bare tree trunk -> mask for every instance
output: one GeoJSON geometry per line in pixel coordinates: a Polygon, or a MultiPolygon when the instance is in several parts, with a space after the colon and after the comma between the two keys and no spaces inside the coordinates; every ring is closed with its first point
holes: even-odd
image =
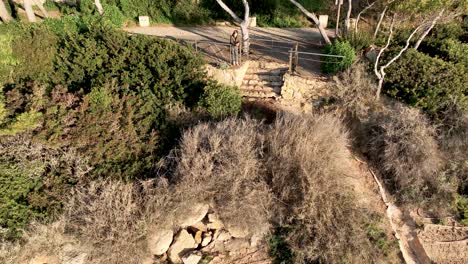
{"type": "Polygon", "coordinates": [[[359,13],[357,16],[355,24],[355,28],[354,29],[357,34],[358,30],[358,25],[361,15],[365,13],[368,9],[372,8],[373,6],[377,1],[376,1],[372,3],[367,6],[361,11],[359,13]]]}
{"type": "Polygon", "coordinates": [[[437,22],[442,16],[445,10],[446,9],[442,9],[440,13],[439,13],[437,17],[435,17],[431,24],[428,28],[420,37],[416,43],[414,47],[414,49],[416,49],[417,50],[422,42],[425,38],[430,32],[433,29],[437,22]]]}
{"type": "Polygon", "coordinates": [[[8,22],[12,20],[12,18],[10,14],[9,14],[3,1],[4,0],[0,0],[0,17],[3,22],[8,22]]]}
{"type": "Polygon", "coordinates": [[[33,0],[34,3],[38,6],[42,13],[44,17],[49,17],[49,15],[47,11],[44,7],[41,1],[42,0],[33,0]]]}
{"type": "Polygon", "coordinates": [[[95,0],[94,2],[99,14],[102,15],[103,15],[103,8],[101,3],[100,0],[95,0]]]}
{"type": "Polygon", "coordinates": [[[23,0],[23,5],[27,15],[29,22],[36,22],[36,19],[34,11],[32,5],[32,0],[23,0]]]}
{"type": "Polygon", "coordinates": [[[380,27],[385,16],[386,12],[388,8],[388,6],[385,6],[385,7],[381,14],[377,25],[374,33],[373,39],[375,40],[377,36],[380,29],[380,27]]]}
{"type": "Polygon", "coordinates": [[[243,53],[247,55],[248,57],[249,52],[250,42],[249,37],[250,15],[250,10],[249,5],[247,0],[242,0],[244,7],[244,18],[243,20],[236,15],[222,0],[216,0],[217,2],[235,21],[236,22],[240,24],[242,36],[242,47],[243,53]]]}
{"type": "Polygon", "coordinates": [[[423,26],[423,25],[418,26],[417,28],[413,30],[413,31],[407,39],[405,47],[401,49],[399,53],[388,62],[384,65],[379,68],[378,67],[378,66],[381,56],[385,50],[389,47],[393,33],[393,31],[395,20],[396,15],[394,13],[392,20],[390,28],[390,33],[387,39],[387,43],[385,47],[380,50],[377,56],[374,66],[374,71],[379,81],[378,86],[378,88],[376,94],[377,99],[379,99],[383,85],[384,80],[386,73],[385,74],[385,69],[395,62],[396,60],[400,58],[405,51],[409,48],[410,44],[411,41],[414,36],[423,26]]]}
{"type": "Polygon", "coordinates": [[[340,17],[342,1],[344,0],[337,0],[338,4],[337,16],[336,23],[335,34],[338,38],[339,34],[339,29],[340,17]]]}
{"type": "Polygon", "coordinates": [[[300,10],[316,24],[322,37],[327,44],[331,44],[331,42],[327,34],[327,33],[321,24],[318,18],[315,13],[312,13],[308,11],[300,4],[294,0],[290,0],[290,2],[297,6],[300,10]]]}
{"type": "Polygon", "coordinates": [[[347,34],[350,30],[350,20],[352,12],[352,0],[348,0],[348,4],[347,15],[345,21],[345,28],[347,34]]]}

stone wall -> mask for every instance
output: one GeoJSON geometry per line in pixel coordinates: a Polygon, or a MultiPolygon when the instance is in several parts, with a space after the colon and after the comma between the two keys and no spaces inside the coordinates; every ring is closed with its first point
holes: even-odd
{"type": "Polygon", "coordinates": [[[236,68],[221,69],[210,65],[206,65],[207,75],[210,78],[219,82],[219,83],[231,86],[235,86],[240,87],[247,71],[249,67],[250,62],[246,60],[240,67],[236,68]]]}
{"type": "Polygon", "coordinates": [[[330,92],[328,88],[328,79],[324,77],[308,78],[288,73],[286,73],[283,78],[284,83],[281,89],[282,104],[288,107],[296,108],[300,107],[302,111],[307,112],[311,111],[314,105],[318,104],[330,95],[330,92]]]}
{"type": "Polygon", "coordinates": [[[425,224],[424,229],[417,235],[420,241],[430,259],[435,263],[442,264],[463,264],[468,262],[468,227],[445,226],[430,224],[425,224]]]}

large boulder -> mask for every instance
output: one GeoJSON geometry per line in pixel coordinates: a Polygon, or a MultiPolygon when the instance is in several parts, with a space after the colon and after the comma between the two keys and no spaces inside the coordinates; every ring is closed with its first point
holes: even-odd
{"type": "Polygon", "coordinates": [[[207,214],[209,209],[209,205],[205,204],[196,204],[180,213],[179,222],[181,227],[185,228],[186,227],[194,225],[203,220],[207,214]]]}
{"type": "Polygon", "coordinates": [[[173,240],[173,238],[174,234],[172,230],[167,229],[167,230],[162,229],[152,232],[148,237],[148,248],[152,255],[161,255],[165,253],[169,248],[173,240]]]}
{"type": "Polygon", "coordinates": [[[194,239],[187,231],[188,230],[182,229],[174,239],[174,243],[171,246],[168,251],[168,255],[171,262],[176,264],[183,263],[181,256],[188,251],[197,247],[197,244],[194,239]]]}
{"type": "Polygon", "coordinates": [[[201,254],[197,254],[192,252],[187,254],[182,257],[182,260],[184,264],[198,264],[202,258],[202,256],[201,254]]]}

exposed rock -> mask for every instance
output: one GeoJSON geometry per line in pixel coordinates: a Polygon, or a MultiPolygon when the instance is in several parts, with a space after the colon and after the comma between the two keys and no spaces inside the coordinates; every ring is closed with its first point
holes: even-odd
{"type": "Polygon", "coordinates": [[[194,237],[195,242],[198,244],[200,244],[202,241],[202,233],[201,231],[197,231],[194,237]]]}
{"type": "Polygon", "coordinates": [[[202,255],[200,254],[193,253],[189,253],[182,257],[183,264],[198,264],[200,261],[202,257],[202,255]]]}
{"type": "Polygon", "coordinates": [[[249,248],[250,244],[248,240],[246,239],[232,239],[225,243],[224,248],[225,246],[225,250],[232,252],[237,251],[241,251],[239,250],[244,249],[249,248]]]}
{"type": "Polygon", "coordinates": [[[201,243],[201,246],[204,247],[208,245],[212,240],[212,235],[208,233],[205,233],[201,243]]]}
{"type": "Polygon", "coordinates": [[[76,256],[72,257],[69,257],[63,260],[62,264],[85,264],[86,258],[87,258],[87,254],[85,253],[81,253],[76,256]]]}
{"type": "Polygon", "coordinates": [[[161,255],[165,253],[169,248],[173,240],[173,238],[174,234],[172,230],[156,230],[155,232],[151,233],[148,237],[148,247],[150,252],[154,255],[161,255]]]}
{"type": "Polygon", "coordinates": [[[221,230],[217,236],[215,232],[215,239],[219,241],[225,241],[231,239],[231,234],[224,230],[221,230]]]}
{"type": "Polygon", "coordinates": [[[60,264],[60,262],[58,258],[53,256],[41,255],[37,255],[39,256],[36,256],[28,262],[30,263],[28,264],[60,264]]]}
{"type": "Polygon", "coordinates": [[[244,238],[248,236],[249,235],[249,231],[245,228],[237,226],[231,225],[227,227],[227,229],[232,236],[232,237],[239,238],[244,238]]]}
{"type": "Polygon", "coordinates": [[[180,224],[182,227],[186,227],[194,225],[202,220],[207,214],[209,209],[209,205],[205,204],[195,204],[186,211],[181,214],[180,220],[180,224]]]}
{"type": "Polygon", "coordinates": [[[209,222],[207,226],[210,229],[215,230],[219,230],[223,228],[224,228],[224,224],[222,222],[216,214],[208,214],[208,220],[209,222]]]}
{"type": "Polygon", "coordinates": [[[190,226],[190,229],[196,231],[194,232],[198,231],[207,232],[208,228],[207,225],[206,225],[201,221],[199,222],[198,222],[190,226]]]}
{"type": "Polygon", "coordinates": [[[147,257],[143,259],[141,263],[142,264],[152,264],[154,263],[154,259],[151,257],[147,257]]]}
{"type": "Polygon", "coordinates": [[[169,259],[174,263],[182,263],[182,261],[179,254],[183,253],[188,250],[196,248],[197,246],[193,237],[184,229],[179,232],[179,234],[174,238],[174,242],[169,249],[168,252],[169,259]]]}

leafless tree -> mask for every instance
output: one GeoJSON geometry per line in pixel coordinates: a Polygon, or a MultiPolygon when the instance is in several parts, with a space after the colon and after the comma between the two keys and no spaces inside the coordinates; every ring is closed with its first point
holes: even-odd
{"type": "Polygon", "coordinates": [[[376,58],[374,66],[374,70],[375,74],[379,80],[376,95],[377,99],[379,99],[383,85],[384,79],[386,74],[385,69],[387,68],[403,55],[403,53],[409,48],[411,40],[415,35],[423,26],[423,23],[413,30],[413,31],[407,39],[405,47],[402,48],[399,53],[390,60],[385,65],[379,66],[380,59],[385,50],[387,50],[390,45],[392,37],[393,37],[395,21],[396,19],[396,14],[393,14],[390,26],[390,31],[387,40],[386,45],[382,48],[380,50],[376,58]]]}
{"type": "Polygon", "coordinates": [[[99,14],[102,15],[103,15],[103,8],[101,3],[100,0],[94,0],[94,2],[99,14]]]}
{"type": "Polygon", "coordinates": [[[233,18],[235,22],[239,23],[240,25],[242,36],[242,45],[243,53],[247,55],[249,54],[249,48],[250,44],[249,35],[250,13],[250,9],[249,4],[247,0],[242,0],[244,7],[244,19],[239,18],[222,0],[216,0],[219,5],[233,18]]]}
{"type": "Polygon", "coordinates": [[[430,32],[434,27],[438,21],[442,16],[445,11],[445,9],[442,9],[438,15],[434,18],[429,26],[423,33],[419,38],[414,47],[414,49],[416,49],[417,50],[424,39],[430,32]]]}
{"type": "Polygon", "coordinates": [[[377,2],[378,1],[375,1],[371,3],[368,2],[368,4],[364,9],[359,12],[356,18],[356,21],[354,27],[355,27],[354,30],[357,34],[358,30],[358,24],[361,17],[364,13],[374,6],[377,2]]]}
{"type": "Polygon", "coordinates": [[[4,4],[3,0],[0,0],[0,18],[3,22],[7,22],[12,20],[12,18],[8,12],[6,8],[5,3],[4,4]]]}
{"type": "Polygon", "coordinates": [[[33,8],[33,1],[31,0],[23,0],[23,6],[26,12],[27,16],[29,22],[36,22],[36,19],[35,14],[33,8]]]}
{"type": "Polygon", "coordinates": [[[347,34],[350,30],[350,22],[352,11],[352,0],[348,0],[348,6],[347,13],[345,21],[345,30],[347,34]]]}
{"type": "Polygon", "coordinates": [[[339,34],[339,24],[341,12],[341,5],[343,4],[343,0],[335,0],[335,5],[338,5],[337,15],[336,24],[335,33],[337,37],[339,34]]]}
{"type": "Polygon", "coordinates": [[[290,2],[300,9],[303,13],[313,21],[317,26],[319,30],[322,37],[327,44],[331,44],[331,42],[327,34],[327,33],[321,24],[318,18],[315,13],[310,12],[306,10],[303,6],[296,1],[294,0],[290,0],[290,2]]]}

